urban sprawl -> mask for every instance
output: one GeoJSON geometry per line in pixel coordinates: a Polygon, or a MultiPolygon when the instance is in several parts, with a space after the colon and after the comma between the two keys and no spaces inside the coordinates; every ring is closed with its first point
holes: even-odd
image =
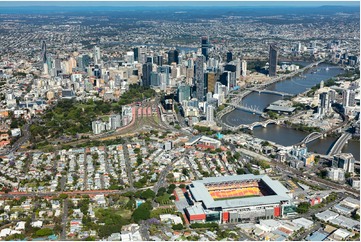
{"type": "Polygon", "coordinates": [[[322,241],[360,240],[360,164],[359,151],[349,151],[350,144],[355,143],[359,146],[360,130],[360,56],[360,22],[358,5],[354,12],[334,9],[320,13],[239,15],[232,10],[217,13],[217,9],[159,10],[140,10],[136,15],[124,9],[122,14],[110,11],[84,13],[0,14],[0,189],[0,240],[106,240],[110,241],[171,240],[263,240],[280,241],[289,240],[322,241]],[[260,137],[257,132],[272,130],[286,130],[283,143],[260,137]],[[302,138],[293,143],[288,131],[304,134],[302,138]],[[326,152],[310,147],[317,142],[327,145],[326,152]]]}

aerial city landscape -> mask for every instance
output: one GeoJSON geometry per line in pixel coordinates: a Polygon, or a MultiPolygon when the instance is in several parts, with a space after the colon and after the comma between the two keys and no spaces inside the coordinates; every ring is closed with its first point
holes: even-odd
{"type": "Polygon", "coordinates": [[[360,241],[360,6],[358,1],[322,2],[26,2],[0,2],[0,240],[86,241],[194,241],[198,240],[257,241],[360,241]]]}

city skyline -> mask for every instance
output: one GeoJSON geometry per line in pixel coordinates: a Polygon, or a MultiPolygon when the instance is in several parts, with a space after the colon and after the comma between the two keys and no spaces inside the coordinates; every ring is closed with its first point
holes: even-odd
{"type": "Polygon", "coordinates": [[[359,2],[253,2],[36,2],[0,3],[0,240],[83,241],[345,241],[359,241],[360,235],[360,15],[359,2]]]}

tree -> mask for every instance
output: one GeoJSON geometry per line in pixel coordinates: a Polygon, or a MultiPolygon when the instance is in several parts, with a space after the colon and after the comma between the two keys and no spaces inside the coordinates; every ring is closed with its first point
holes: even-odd
{"type": "Polygon", "coordinates": [[[184,168],[182,168],[182,174],[186,176],[190,175],[189,174],[189,173],[188,169],[184,168]]]}
{"type": "Polygon", "coordinates": [[[352,175],[352,173],[348,172],[345,173],[345,178],[347,179],[351,177],[352,175]]]}
{"type": "Polygon", "coordinates": [[[185,184],[180,184],[179,187],[180,188],[182,189],[186,187],[185,184]]]}
{"type": "Polygon", "coordinates": [[[242,168],[238,168],[236,171],[237,175],[245,174],[246,173],[244,169],[242,168]]]}
{"type": "Polygon", "coordinates": [[[239,159],[241,155],[237,152],[235,152],[233,156],[236,160],[240,160],[239,159]]]}
{"type": "Polygon", "coordinates": [[[53,234],[53,230],[52,230],[49,228],[42,228],[35,232],[35,236],[40,237],[49,236],[53,234]]]}
{"type": "Polygon", "coordinates": [[[144,199],[153,199],[155,198],[155,194],[152,190],[148,188],[148,189],[143,192],[142,191],[141,198],[144,199]]]}
{"type": "Polygon", "coordinates": [[[142,204],[136,209],[135,209],[132,215],[132,220],[133,218],[134,222],[138,223],[142,220],[146,220],[150,218],[150,212],[152,208],[151,204],[147,202],[142,204]]]}
{"type": "Polygon", "coordinates": [[[301,202],[298,206],[296,210],[296,212],[303,214],[303,213],[307,213],[310,207],[310,204],[307,202],[301,202]]]}
{"type": "Polygon", "coordinates": [[[60,194],[59,197],[60,199],[64,199],[68,198],[68,195],[66,194],[60,194]]]}
{"type": "Polygon", "coordinates": [[[176,187],[176,185],[174,184],[170,184],[168,187],[167,193],[169,194],[173,193],[173,192],[176,187]]]}
{"type": "Polygon", "coordinates": [[[175,230],[182,230],[184,228],[182,224],[174,224],[176,225],[172,225],[172,229],[175,230]]]}
{"type": "Polygon", "coordinates": [[[157,195],[159,197],[164,195],[165,192],[166,194],[167,189],[163,187],[162,187],[160,188],[159,189],[157,195]]]}
{"type": "Polygon", "coordinates": [[[125,207],[126,208],[130,210],[134,209],[136,205],[136,202],[134,198],[130,198],[125,207]]]}

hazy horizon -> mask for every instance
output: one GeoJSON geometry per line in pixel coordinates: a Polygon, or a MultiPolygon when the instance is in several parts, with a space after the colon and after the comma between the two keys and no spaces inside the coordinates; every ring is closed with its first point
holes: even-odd
{"type": "Polygon", "coordinates": [[[84,3],[88,7],[97,7],[101,6],[108,7],[114,6],[115,7],[160,7],[175,6],[173,7],[181,6],[185,7],[200,6],[207,7],[205,6],[213,7],[211,6],[221,7],[236,6],[243,7],[241,6],[250,7],[270,7],[274,6],[301,7],[310,7],[333,6],[358,7],[360,6],[360,1],[223,1],[160,1],[103,1],[105,2],[97,1],[0,1],[0,6],[7,7],[30,7],[35,6],[50,7],[54,6],[69,7],[84,7],[84,3]]]}

